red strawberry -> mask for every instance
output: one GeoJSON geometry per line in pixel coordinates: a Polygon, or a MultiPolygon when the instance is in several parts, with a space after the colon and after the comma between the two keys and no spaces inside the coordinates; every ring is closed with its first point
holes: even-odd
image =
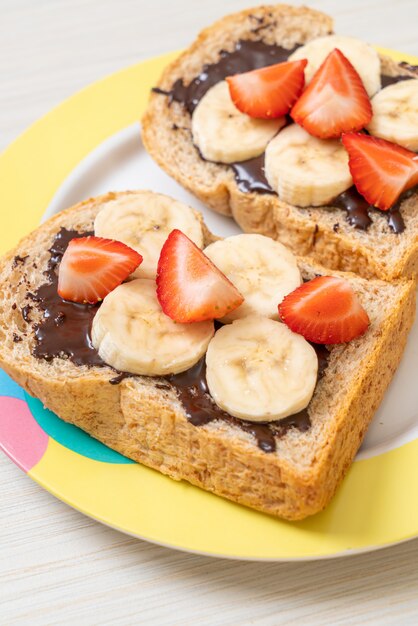
{"type": "Polygon", "coordinates": [[[291,111],[291,117],[309,133],[320,138],[338,138],[343,132],[359,130],[370,122],[372,115],[372,109],[370,100],[360,77],[354,67],[339,49],[335,48],[327,57],[314,75],[310,83],[291,111]]]}
{"type": "Polygon", "coordinates": [[[242,112],[254,118],[270,119],[279,117],[288,113],[302,91],[304,84],[304,69],[307,63],[306,58],[298,61],[286,62],[227,77],[231,98],[235,106],[242,112]]]}
{"type": "Polygon", "coordinates": [[[177,322],[195,322],[220,318],[240,305],[245,299],[227,278],[189,238],[179,230],[175,229],[171,232],[162,248],[157,269],[157,297],[165,314],[177,322]]]}
{"type": "Polygon", "coordinates": [[[71,240],[62,258],[59,269],[58,282],[58,294],[64,299],[76,302],[94,304],[103,298],[126,279],[142,262],[142,256],[134,250],[122,243],[117,241],[93,236],[88,236],[71,240]]]}
{"type": "Polygon", "coordinates": [[[291,293],[287,295],[279,306],[279,315],[281,319],[291,330],[304,336],[307,340],[315,343],[328,344],[345,343],[363,334],[369,326],[369,318],[350,285],[345,279],[327,276],[321,276],[303,284],[291,293]]]}
{"type": "Polygon", "coordinates": [[[418,184],[418,155],[398,145],[385,140],[360,133],[343,134],[342,141],[349,155],[349,167],[355,185],[360,194],[372,205],[384,211],[389,209],[396,201],[402,192],[411,188],[418,184]]]}

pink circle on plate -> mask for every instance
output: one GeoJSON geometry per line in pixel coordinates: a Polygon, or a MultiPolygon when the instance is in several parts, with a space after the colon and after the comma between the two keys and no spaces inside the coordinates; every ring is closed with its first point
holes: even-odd
{"type": "Polygon", "coordinates": [[[0,398],[0,448],[22,469],[27,472],[40,461],[46,450],[48,442],[48,436],[40,427],[33,417],[27,405],[24,401],[14,398],[4,396],[0,398]]]}

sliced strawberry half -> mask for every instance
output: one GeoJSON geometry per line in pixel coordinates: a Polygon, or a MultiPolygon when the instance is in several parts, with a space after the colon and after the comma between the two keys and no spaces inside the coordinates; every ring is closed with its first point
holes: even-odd
{"type": "Polygon", "coordinates": [[[204,321],[222,317],[239,306],[245,299],[229,280],[187,236],[176,228],[171,232],[162,248],[157,269],[157,297],[165,314],[174,320],[181,323],[204,321]]]}
{"type": "Polygon", "coordinates": [[[384,211],[388,210],[397,200],[402,192],[407,190],[418,184],[418,155],[407,149],[388,141],[360,133],[343,134],[342,141],[349,155],[349,168],[355,185],[360,194],[372,205],[384,211]]]}
{"type": "Polygon", "coordinates": [[[352,288],[346,280],[336,277],[320,276],[304,284],[286,296],[278,308],[280,319],[293,331],[304,336],[307,340],[315,343],[330,344],[345,343],[363,334],[369,326],[369,318],[352,288]]]}
{"type": "Polygon", "coordinates": [[[372,109],[370,100],[360,77],[354,67],[339,49],[335,48],[327,57],[314,75],[310,83],[294,106],[291,112],[291,117],[310,134],[320,138],[337,138],[344,132],[360,130],[370,122],[372,115],[372,109]]]}
{"type": "Polygon", "coordinates": [[[231,98],[235,106],[242,112],[252,117],[267,119],[276,118],[287,114],[301,93],[304,85],[304,69],[307,63],[306,59],[281,63],[274,65],[232,76],[226,78],[229,86],[231,98]]]}
{"type": "Polygon", "coordinates": [[[92,236],[88,236],[71,240],[63,256],[59,267],[58,282],[58,293],[62,298],[73,302],[94,304],[103,298],[125,280],[142,262],[142,256],[128,246],[118,241],[92,236]]]}

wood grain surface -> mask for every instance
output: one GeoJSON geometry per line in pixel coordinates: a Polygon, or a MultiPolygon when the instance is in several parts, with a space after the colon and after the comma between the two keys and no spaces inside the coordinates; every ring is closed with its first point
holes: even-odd
{"type": "MultiPolygon", "coordinates": [[[[137,624],[214,626],[219,625],[344,625],[370,624],[403,626],[418,624],[418,540],[365,555],[306,563],[287,564],[236,562],[184,554],[133,539],[100,525],[63,504],[37,486],[5,457],[0,455],[0,624],[127,625],[137,624]]],[[[258,3],[237,0],[39,0],[0,0],[0,151],[35,120],[78,89],[103,76],[146,57],[186,46],[200,28],[221,15],[258,3]]],[[[338,32],[418,55],[418,0],[310,0],[309,5],[334,15],[338,32]]]]}

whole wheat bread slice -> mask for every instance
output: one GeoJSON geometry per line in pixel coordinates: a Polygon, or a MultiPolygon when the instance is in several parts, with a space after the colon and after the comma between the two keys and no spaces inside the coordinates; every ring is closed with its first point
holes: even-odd
{"type": "MultiPolygon", "coordinates": [[[[202,160],[192,141],[191,129],[191,117],[183,105],[160,93],[152,93],[142,121],[142,136],[147,151],[166,172],[197,197],[214,210],[233,217],[245,232],[256,232],[277,238],[299,255],[310,256],[313,260],[331,268],[358,273],[364,277],[378,277],[388,281],[404,277],[416,277],[418,270],[418,193],[402,201],[401,211],[406,227],[402,234],[395,234],[389,229],[387,217],[377,210],[373,214],[373,222],[367,231],[358,230],[347,222],[345,210],[338,208],[298,208],[282,201],[275,195],[243,192],[239,190],[232,168],[202,160]]],[[[180,78],[186,86],[201,72],[204,65],[214,63],[219,59],[221,50],[234,51],[237,41],[245,39],[279,45],[290,50],[295,46],[332,32],[333,26],[332,19],[320,12],[303,7],[276,5],[258,7],[227,16],[203,31],[196,40],[180,57],[167,67],[156,86],[168,93],[180,78]]],[[[388,76],[402,75],[416,77],[411,68],[399,65],[387,57],[381,57],[382,73],[388,76]]]]}
{"type": "MultiPolygon", "coordinates": [[[[34,326],[43,316],[31,296],[47,279],[44,273],[50,258],[49,250],[56,234],[63,227],[83,233],[92,230],[95,215],[105,202],[122,195],[118,193],[87,200],[55,216],[21,241],[18,246],[0,261],[0,366],[30,394],[37,397],[64,420],[76,425],[112,448],[177,480],[183,480],[250,507],[291,520],[297,520],[320,511],[328,503],[349,467],[361,443],[368,425],[400,360],[415,312],[415,294],[413,281],[390,284],[379,280],[369,281],[350,274],[345,275],[359,296],[370,317],[371,325],[365,335],[348,344],[332,347],[325,375],[319,380],[309,407],[311,426],[305,433],[293,428],[276,440],[276,451],[267,453],[258,448],[253,435],[221,420],[197,427],[190,423],[175,388],[168,384],[161,388],[161,379],[137,376],[125,378],[117,385],[108,383],[116,374],[110,367],[77,366],[71,360],[56,357],[49,362],[32,356],[35,345],[34,326]]],[[[305,280],[322,273],[340,275],[300,259],[300,266],[305,280]]],[[[206,244],[215,239],[206,231],[206,244]]]]}

